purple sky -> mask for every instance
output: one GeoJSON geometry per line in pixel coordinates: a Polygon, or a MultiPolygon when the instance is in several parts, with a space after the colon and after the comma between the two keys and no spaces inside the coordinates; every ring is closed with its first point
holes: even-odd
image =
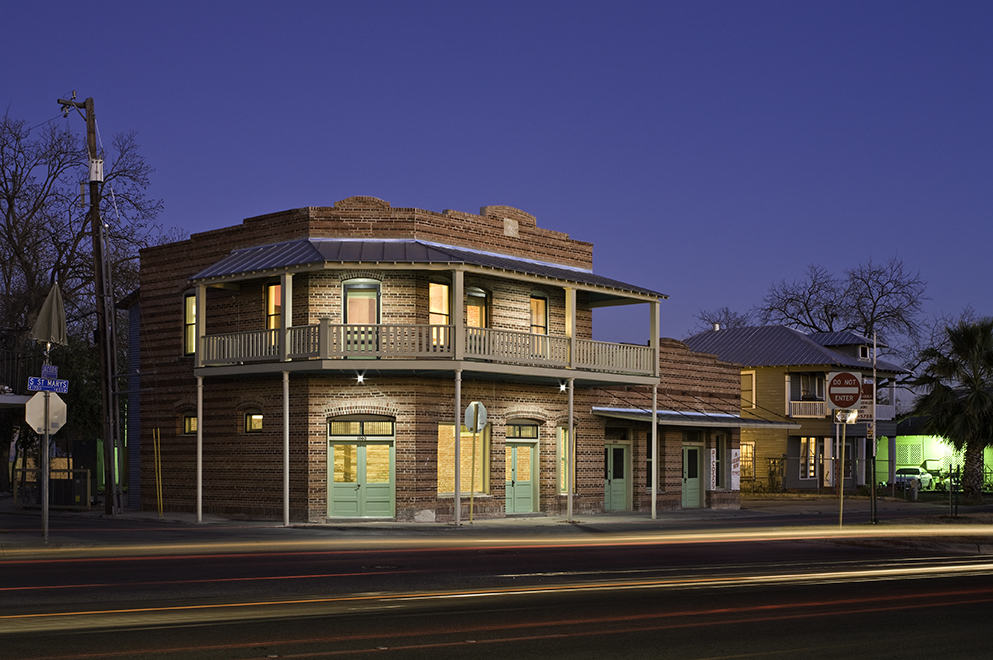
{"type": "MultiPolygon", "coordinates": [[[[511,205],[536,215],[539,225],[595,244],[595,272],[668,293],[662,312],[662,335],[682,338],[697,325],[698,311],[726,306],[743,311],[760,301],[773,281],[801,277],[810,263],[839,273],[859,262],[899,257],[929,283],[927,312],[957,314],[968,304],[981,314],[993,314],[993,7],[990,1],[758,2],[407,2],[6,2],[2,14],[0,101],[10,116],[36,124],[60,115],[56,99],[75,90],[80,98],[93,97],[102,140],[132,129],[155,172],[150,194],[165,201],[162,224],[192,232],[237,224],[245,217],[305,206],[323,206],[353,195],[373,195],[398,206],[478,212],[480,205],[511,205]]],[[[645,342],[648,311],[638,310],[597,312],[596,337],[603,340],[645,342]]]]}

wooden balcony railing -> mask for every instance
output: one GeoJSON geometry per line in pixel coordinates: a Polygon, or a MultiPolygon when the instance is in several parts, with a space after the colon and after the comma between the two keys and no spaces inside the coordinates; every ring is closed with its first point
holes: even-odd
{"type": "MultiPolygon", "coordinates": [[[[655,356],[651,347],[576,339],[486,328],[465,327],[463,359],[616,373],[652,375],[655,356]]],[[[287,360],[328,359],[455,359],[454,337],[455,327],[450,325],[355,325],[333,324],[323,318],[318,324],[292,327],[286,332],[287,349],[285,356],[287,360]]],[[[281,360],[282,333],[278,329],[207,335],[202,340],[204,366],[281,360]]]]}
{"type": "Polygon", "coordinates": [[[804,401],[790,401],[790,416],[796,418],[819,418],[828,415],[827,403],[823,401],[804,401]]]}

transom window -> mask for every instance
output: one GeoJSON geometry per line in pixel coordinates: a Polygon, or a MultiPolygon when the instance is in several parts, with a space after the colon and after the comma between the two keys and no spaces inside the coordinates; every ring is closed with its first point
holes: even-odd
{"type": "Polygon", "coordinates": [[[394,424],[393,420],[345,420],[337,419],[331,421],[329,427],[329,434],[333,436],[384,436],[388,437],[394,435],[394,424]]]}
{"type": "Polygon", "coordinates": [[[539,426],[537,422],[526,420],[513,421],[508,423],[506,429],[506,439],[537,439],[539,436],[539,426]]]}

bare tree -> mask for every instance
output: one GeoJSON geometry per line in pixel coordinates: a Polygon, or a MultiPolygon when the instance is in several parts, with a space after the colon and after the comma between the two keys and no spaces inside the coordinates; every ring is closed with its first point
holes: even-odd
{"type": "MultiPolygon", "coordinates": [[[[0,324],[8,343],[18,343],[30,327],[53,282],[58,279],[63,295],[70,332],[88,335],[94,310],[92,245],[87,210],[79,204],[80,182],[87,180],[87,156],[84,141],[68,126],[46,125],[34,135],[25,122],[4,116],[0,124],[0,284],[7,294],[0,301],[0,324]]],[[[113,279],[118,292],[126,292],[137,285],[137,250],[156,241],[161,229],[154,222],[163,202],[145,196],[152,168],[143,160],[133,133],[115,136],[102,188],[103,207],[100,212],[108,226],[113,279]]]]}
{"type": "MultiPolygon", "coordinates": [[[[65,307],[71,346],[61,349],[58,362],[68,369],[94,360],[91,330],[95,325],[95,301],[91,228],[86,209],[80,203],[80,182],[88,180],[88,156],[83,138],[72,130],[72,125],[47,123],[32,130],[26,122],[4,115],[0,121],[0,283],[5,293],[0,299],[0,346],[13,356],[27,349],[27,335],[54,281],[59,281],[65,307]]],[[[134,289],[138,281],[138,250],[162,240],[162,233],[155,221],[163,202],[145,196],[151,169],[139,152],[134,133],[115,136],[109,153],[101,154],[107,164],[101,190],[102,202],[101,215],[108,227],[109,256],[116,298],[134,289]]],[[[99,419],[99,392],[89,392],[85,384],[95,379],[80,372],[70,395],[74,412],[73,421],[62,434],[92,433],[87,413],[99,419]]],[[[1,433],[0,454],[7,456],[11,433],[1,433]]],[[[0,478],[0,491],[5,487],[6,471],[0,478]]]]}
{"type": "Polygon", "coordinates": [[[694,332],[709,330],[715,326],[725,329],[748,327],[755,322],[754,312],[750,311],[740,313],[726,306],[713,310],[702,310],[696,317],[700,322],[694,332]]]}
{"type": "Polygon", "coordinates": [[[919,323],[927,285],[917,273],[907,272],[901,260],[894,258],[883,264],[874,263],[871,259],[845,272],[842,278],[836,277],[820,266],[808,266],[806,278],[788,283],[784,280],[773,285],[757,311],[762,322],[783,325],[807,332],[852,331],[870,339],[876,333],[881,344],[905,348],[919,339],[919,323]]]}

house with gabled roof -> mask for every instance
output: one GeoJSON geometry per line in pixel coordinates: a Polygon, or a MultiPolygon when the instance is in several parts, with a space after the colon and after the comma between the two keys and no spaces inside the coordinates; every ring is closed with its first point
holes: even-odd
{"type": "MultiPolygon", "coordinates": [[[[896,431],[895,398],[895,379],[904,369],[890,362],[873,358],[872,341],[851,331],[807,334],[782,326],[753,327],[709,330],[687,338],[685,342],[692,350],[713,354],[740,367],[740,410],[743,418],[756,417],[794,422],[799,428],[742,429],[741,445],[743,490],[750,486],[758,490],[810,490],[836,487],[838,470],[844,470],[844,488],[854,488],[872,481],[870,460],[873,455],[873,438],[893,437],[896,431]],[[863,390],[859,421],[845,428],[845,463],[839,467],[838,429],[826,397],[826,376],[835,371],[856,372],[862,376],[863,390]],[[872,426],[871,409],[875,411],[875,435],[872,426]],[[875,371],[875,389],[870,389],[875,371]]],[[[877,474],[877,482],[888,478],[877,474]]]]}

